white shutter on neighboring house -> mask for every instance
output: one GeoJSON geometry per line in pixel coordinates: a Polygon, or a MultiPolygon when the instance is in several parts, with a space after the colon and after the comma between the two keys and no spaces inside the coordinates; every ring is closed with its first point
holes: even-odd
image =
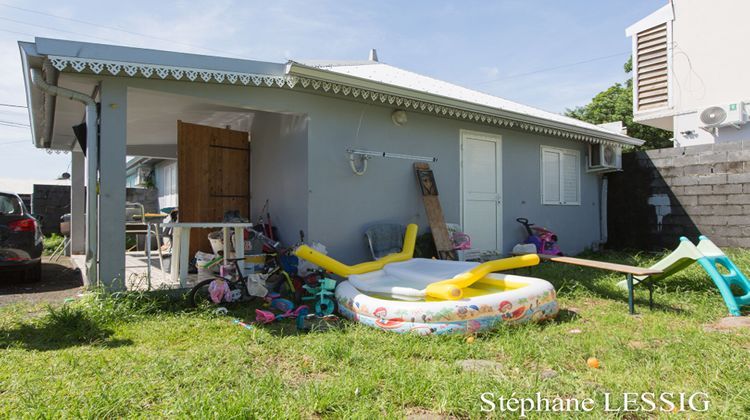
{"type": "Polygon", "coordinates": [[[580,205],[580,152],[573,150],[554,148],[542,146],[541,151],[542,204],[549,205],[580,205]]]}

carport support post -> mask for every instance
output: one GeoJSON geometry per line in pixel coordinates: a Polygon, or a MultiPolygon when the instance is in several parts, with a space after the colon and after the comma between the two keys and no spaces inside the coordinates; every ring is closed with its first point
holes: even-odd
{"type": "Polygon", "coordinates": [[[85,211],[85,186],[84,182],[85,168],[85,159],[82,152],[74,151],[71,154],[71,190],[70,205],[71,221],[70,228],[70,254],[81,254],[85,253],[85,221],[84,217],[85,211]]]}
{"type": "Polygon", "coordinates": [[[99,278],[102,285],[109,291],[125,290],[125,213],[126,191],[126,135],[127,113],[127,86],[124,81],[116,79],[106,79],[102,82],[101,93],[101,136],[99,150],[99,227],[99,278]]]}

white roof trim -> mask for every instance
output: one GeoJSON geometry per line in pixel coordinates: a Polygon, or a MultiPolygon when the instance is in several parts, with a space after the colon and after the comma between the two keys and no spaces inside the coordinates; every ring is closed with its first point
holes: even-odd
{"type": "Polygon", "coordinates": [[[674,17],[673,9],[671,1],[669,3],[656,11],[630,26],[625,31],[626,36],[630,37],[642,31],[656,26],[666,22],[673,21],[674,17]]]}
{"type": "Polygon", "coordinates": [[[627,145],[641,145],[643,141],[626,136],[538,117],[519,113],[510,112],[456,98],[415,91],[381,82],[366,80],[329,71],[291,63],[287,67],[287,73],[283,75],[274,75],[213,70],[107,60],[49,55],[48,58],[53,67],[59,71],[145,78],[264,87],[313,90],[322,93],[347,97],[351,99],[386,104],[445,117],[460,119],[502,127],[512,127],[527,131],[594,143],[605,143],[618,146],[627,145]]]}

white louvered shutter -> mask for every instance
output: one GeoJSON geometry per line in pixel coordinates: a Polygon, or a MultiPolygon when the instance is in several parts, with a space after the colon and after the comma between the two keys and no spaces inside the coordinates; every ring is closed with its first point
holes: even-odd
{"type": "Polygon", "coordinates": [[[561,198],[561,181],[560,177],[561,159],[561,154],[558,150],[543,148],[542,151],[542,200],[543,204],[560,204],[561,198]]]}
{"type": "Polygon", "coordinates": [[[561,174],[562,204],[571,205],[580,204],[579,181],[579,157],[578,153],[563,151],[561,154],[562,159],[561,174]]]}
{"type": "Polygon", "coordinates": [[[668,31],[667,24],[665,23],[638,33],[636,41],[636,65],[637,107],[639,111],[662,108],[669,106],[668,83],[668,31]]]}

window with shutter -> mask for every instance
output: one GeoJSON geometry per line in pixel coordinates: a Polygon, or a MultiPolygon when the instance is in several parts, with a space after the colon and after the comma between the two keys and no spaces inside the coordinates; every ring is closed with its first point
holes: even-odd
{"type": "Polygon", "coordinates": [[[668,80],[668,46],[669,36],[667,22],[637,33],[635,41],[635,80],[637,111],[668,107],[669,103],[668,80]]]}
{"type": "Polygon", "coordinates": [[[541,188],[542,204],[549,205],[580,205],[580,152],[575,150],[564,149],[541,146],[541,188]]]}

